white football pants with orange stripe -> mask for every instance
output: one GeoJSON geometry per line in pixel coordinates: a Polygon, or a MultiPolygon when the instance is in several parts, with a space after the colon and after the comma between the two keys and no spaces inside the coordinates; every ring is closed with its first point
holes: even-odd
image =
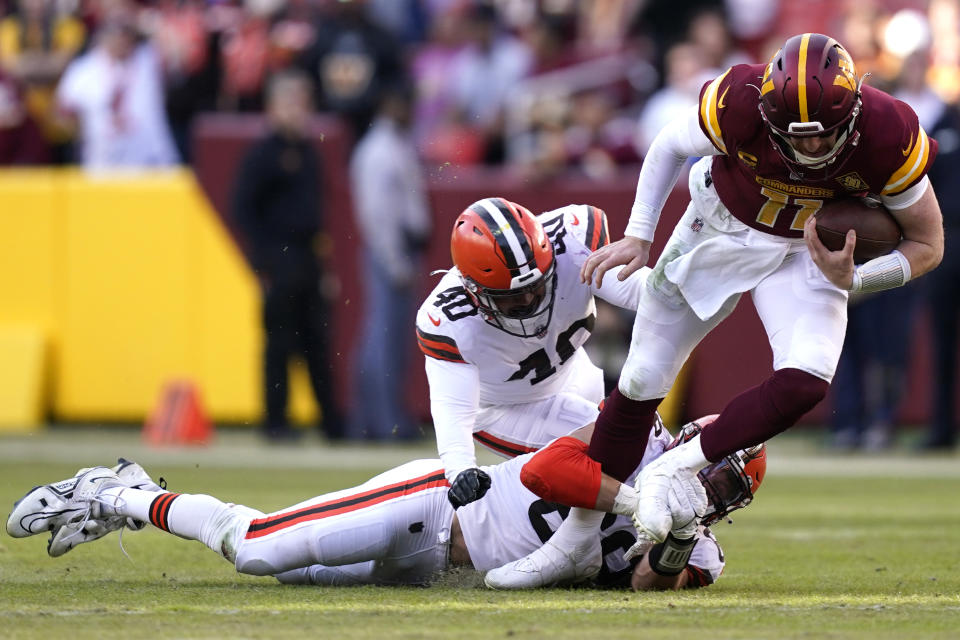
{"type": "Polygon", "coordinates": [[[236,549],[235,566],[239,572],[256,575],[274,575],[282,582],[330,585],[422,583],[447,566],[453,510],[446,497],[448,484],[437,460],[417,460],[383,473],[356,487],[323,495],[271,514],[236,525],[246,530],[236,549]]]}
{"type": "Polygon", "coordinates": [[[513,457],[538,450],[553,440],[595,421],[599,412],[599,405],[604,397],[603,371],[591,362],[584,350],[578,350],[574,364],[575,368],[563,392],[547,398],[526,403],[481,406],[476,418],[473,437],[477,443],[504,457],[513,457]]]}

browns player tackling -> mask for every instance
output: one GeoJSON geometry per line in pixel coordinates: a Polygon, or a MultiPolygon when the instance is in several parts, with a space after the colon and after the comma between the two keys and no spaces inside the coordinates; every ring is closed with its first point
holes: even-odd
{"type": "MultiPolygon", "coordinates": [[[[714,423],[643,470],[638,485],[641,497],[635,519],[639,537],[648,544],[664,541],[678,525],[699,517],[706,501],[696,477],[698,470],[734,451],[756,445],[791,427],[825,396],[841,351],[846,325],[846,303],[850,291],[876,291],[896,287],[937,267],[943,255],[942,215],[926,174],[938,150],[908,105],[862,83],[849,54],[834,38],[808,32],[789,38],[768,65],[736,65],[702,88],[698,107],[665,127],[654,141],[641,170],[634,204],[624,238],[596,251],[584,261],[581,278],[598,286],[607,270],[624,265],[617,278],[627,277],[646,263],[660,212],[687,158],[702,156],[689,173],[691,201],[642,290],[629,353],[617,387],[601,411],[586,455],[616,479],[625,479],[643,453],[655,412],[694,347],[734,309],[742,293],[749,291],[773,351],[773,375],[732,399],[714,423]],[[900,224],[904,237],[893,253],[854,265],[855,232],[848,232],[843,250],[829,252],[816,237],[814,215],[823,203],[836,198],[868,195],[878,198],[900,224]]],[[[502,588],[525,588],[564,578],[585,562],[577,544],[587,534],[566,524],[553,536],[551,548],[489,573],[487,583],[502,588]]],[[[558,475],[551,483],[578,482],[558,475]]]]}
{"type": "MultiPolygon", "coordinates": [[[[493,481],[487,496],[455,511],[447,497],[448,484],[439,460],[416,460],[383,473],[354,488],[329,493],[269,514],[241,505],[225,503],[209,495],[168,492],[153,482],[139,465],[123,460],[114,468],[81,469],[73,478],[32,489],[16,503],[5,525],[10,536],[20,538],[49,532],[48,554],[57,557],[124,527],[141,528],[147,523],[182,538],[198,540],[246,574],[275,576],[280,582],[325,585],[386,584],[424,584],[451,566],[461,565],[486,570],[530,552],[547,540],[567,514],[566,507],[545,501],[524,488],[518,476],[531,455],[527,454],[484,470],[493,481]]],[[[635,508],[636,492],[607,476],[589,507],[608,511],[591,542],[602,561],[596,580],[597,586],[642,589],[698,588],[710,585],[720,576],[725,563],[722,551],[707,526],[751,502],[766,470],[763,448],[738,453],[704,470],[700,477],[710,496],[711,511],[696,530],[697,540],[682,556],[667,554],[663,544],[641,558],[625,559],[624,554],[636,540],[629,516],[635,508]]],[[[658,427],[650,437],[644,465],[673,445],[666,431],[658,427]]],[[[585,449],[588,429],[556,441],[563,447],[585,449]]],[[[675,443],[700,427],[698,423],[689,424],[675,443]]]]}

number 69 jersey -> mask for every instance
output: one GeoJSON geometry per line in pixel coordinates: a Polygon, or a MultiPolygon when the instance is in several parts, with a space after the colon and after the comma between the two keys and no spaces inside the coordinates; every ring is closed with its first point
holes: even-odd
{"type": "MultiPolygon", "coordinates": [[[[530,458],[529,454],[485,468],[491,478],[491,488],[483,498],[462,507],[456,511],[473,567],[479,571],[486,571],[526,555],[547,541],[567,515],[570,508],[540,498],[525,488],[520,480],[520,469],[530,458]]],[[[628,585],[633,566],[622,555],[636,540],[636,531],[629,518],[608,513],[602,521],[599,534],[603,557],[601,571],[596,580],[599,585],[613,587],[628,585]]],[[[687,568],[690,586],[700,587],[712,584],[720,575],[724,567],[724,557],[719,545],[708,529],[702,529],[687,568]]],[[[669,433],[658,425],[653,428],[639,468],[626,482],[630,486],[641,468],[661,455],[672,439],[669,433]]]]}
{"type": "Polygon", "coordinates": [[[538,216],[553,247],[556,264],[555,300],[552,318],[542,335],[528,338],[512,335],[488,323],[468,296],[456,267],[448,271],[419,309],[416,321],[417,342],[424,355],[431,399],[431,411],[437,436],[439,452],[450,480],[461,470],[476,465],[472,437],[477,431],[477,439],[503,455],[515,455],[535,450],[550,440],[595,420],[597,405],[603,398],[602,372],[592,364],[582,347],[592,331],[596,317],[595,294],[616,305],[635,311],[648,270],[643,269],[621,283],[615,276],[618,270],[609,271],[600,288],[580,282],[580,268],[589,254],[610,241],[605,213],[593,206],[571,205],[538,216]]]}

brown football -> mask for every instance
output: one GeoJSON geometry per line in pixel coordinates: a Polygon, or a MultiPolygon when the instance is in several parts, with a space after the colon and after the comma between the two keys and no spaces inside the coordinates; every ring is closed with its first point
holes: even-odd
{"type": "Polygon", "coordinates": [[[855,229],[857,238],[854,253],[854,263],[860,264],[891,252],[899,244],[901,237],[901,228],[886,208],[881,205],[871,206],[858,198],[842,198],[828,201],[816,214],[816,228],[821,242],[832,251],[840,250],[844,247],[846,234],[849,229],[855,229]]]}

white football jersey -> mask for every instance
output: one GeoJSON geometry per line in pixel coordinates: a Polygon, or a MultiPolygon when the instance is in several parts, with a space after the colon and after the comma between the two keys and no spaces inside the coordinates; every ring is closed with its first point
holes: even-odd
{"type": "MultiPolygon", "coordinates": [[[[595,295],[624,308],[636,310],[648,269],[644,269],[622,282],[615,277],[619,269],[609,271],[600,288],[580,282],[580,268],[591,252],[608,243],[609,237],[605,212],[589,205],[570,205],[538,216],[554,248],[557,279],[552,317],[542,336],[525,338],[509,334],[485,321],[465,290],[458,270],[454,268],[447,272],[419,309],[416,321],[417,341],[425,357],[431,397],[431,408],[441,456],[449,470],[469,466],[473,451],[471,436],[476,427],[477,412],[484,407],[523,404],[553,397],[563,392],[594,396],[583,391],[583,375],[577,376],[577,367],[593,367],[582,347],[592,331],[596,317],[595,295]],[[458,450],[452,458],[448,452],[458,450]]],[[[603,397],[588,397],[595,405],[603,397]]]]}
{"type": "MultiPolygon", "coordinates": [[[[569,508],[541,499],[524,487],[520,480],[520,468],[535,454],[527,454],[484,469],[491,476],[491,487],[484,497],[457,510],[457,514],[473,566],[480,571],[486,571],[527,555],[547,541],[569,512],[569,508]]],[[[603,553],[603,567],[597,580],[602,584],[609,584],[630,575],[632,568],[622,554],[636,542],[636,531],[629,517],[607,514],[602,523],[600,535],[603,553]]],[[[718,578],[724,567],[723,555],[716,541],[708,530],[703,530],[689,562],[702,573],[690,577],[696,581],[710,583],[718,578]]],[[[643,466],[661,455],[673,437],[664,429],[656,425],[652,431],[640,467],[627,482],[628,486],[643,466]]]]}

